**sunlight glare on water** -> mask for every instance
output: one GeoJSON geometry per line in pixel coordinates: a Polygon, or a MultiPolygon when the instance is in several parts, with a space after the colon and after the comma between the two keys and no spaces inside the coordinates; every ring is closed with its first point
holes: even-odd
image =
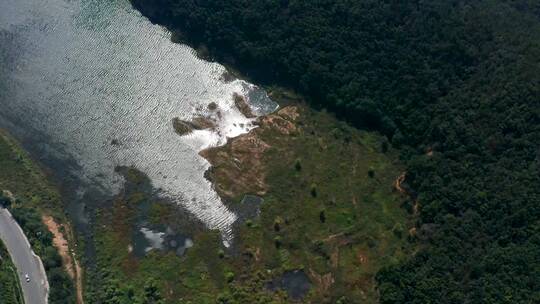
{"type": "MultiPolygon", "coordinates": [[[[78,197],[82,197],[91,186],[111,195],[121,190],[123,180],[114,170],[116,166],[133,166],[148,175],[159,194],[180,204],[211,228],[220,229],[227,238],[231,236],[231,226],[237,217],[226,208],[203,175],[209,164],[197,154],[204,147],[224,143],[226,136],[235,136],[248,130],[240,125],[251,122],[235,108],[232,96],[234,92],[245,94],[254,87],[239,80],[226,83],[220,79],[225,70],[222,66],[197,59],[191,47],[170,43],[170,34],[160,26],[153,25],[130,6],[127,0],[118,1],[74,0],[1,0],[0,5],[0,125],[22,141],[32,154],[50,166],[60,180],[66,175],[76,176],[78,197]],[[196,115],[209,114],[207,104],[216,102],[222,115],[217,132],[197,131],[188,136],[180,137],[172,128],[171,120],[175,117],[188,120],[196,115]]],[[[270,109],[276,106],[267,99],[258,101],[261,106],[270,109]]]]}

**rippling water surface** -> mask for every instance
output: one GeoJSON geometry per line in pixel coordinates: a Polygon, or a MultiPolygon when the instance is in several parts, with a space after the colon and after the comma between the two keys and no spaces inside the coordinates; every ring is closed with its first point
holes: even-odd
{"type": "Polygon", "coordinates": [[[121,189],[123,180],[114,170],[116,166],[133,166],[147,174],[160,195],[179,203],[210,227],[220,229],[227,236],[236,217],[224,206],[203,175],[209,164],[197,154],[202,147],[223,143],[226,136],[233,136],[245,132],[249,119],[242,116],[234,106],[232,96],[234,92],[259,97],[251,102],[261,106],[261,111],[276,106],[261,94],[248,94],[254,87],[239,80],[227,83],[220,79],[225,69],[220,65],[199,60],[190,48],[170,42],[170,34],[160,27],[152,24],[131,7],[127,0],[0,0],[0,127],[8,130],[21,141],[34,157],[38,158],[51,169],[54,176],[72,193],[68,196],[78,221],[84,221],[83,206],[91,208],[90,201],[113,195],[121,189]],[[217,132],[197,131],[188,136],[180,137],[172,129],[171,118],[189,119],[196,115],[210,114],[206,107],[211,102],[216,102],[222,115],[217,132]]]}

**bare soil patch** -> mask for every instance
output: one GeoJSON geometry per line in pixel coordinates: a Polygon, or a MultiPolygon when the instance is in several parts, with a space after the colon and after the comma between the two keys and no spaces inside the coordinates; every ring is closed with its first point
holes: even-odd
{"type": "Polygon", "coordinates": [[[207,173],[207,177],[213,182],[217,192],[223,197],[231,199],[243,194],[248,193],[259,195],[264,195],[268,189],[265,180],[265,167],[264,154],[272,145],[261,138],[261,133],[269,131],[277,132],[284,135],[289,135],[297,130],[294,121],[299,115],[296,107],[286,107],[275,113],[264,116],[257,119],[256,124],[260,127],[253,129],[247,133],[234,138],[230,138],[225,146],[218,147],[214,147],[206,149],[199,154],[211,163],[212,167],[207,173]]]}
{"type": "Polygon", "coordinates": [[[43,215],[42,220],[54,237],[53,240],[53,245],[57,250],[62,259],[62,261],[66,271],[71,278],[75,282],[77,295],[77,304],[83,304],[82,279],[82,270],[78,262],[74,257],[69,247],[69,244],[64,234],[71,235],[71,230],[69,226],[62,224],[61,225],[56,222],[53,217],[47,215],[43,215]]]}

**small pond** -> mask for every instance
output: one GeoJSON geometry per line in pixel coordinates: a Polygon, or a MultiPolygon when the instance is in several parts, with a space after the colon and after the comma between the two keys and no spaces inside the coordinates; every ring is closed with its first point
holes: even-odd
{"type": "Polygon", "coordinates": [[[139,257],[144,257],[150,250],[173,251],[178,255],[183,255],[187,249],[193,246],[193,242],[192,239],[184,235],[174,232],[169,226],[165,229],[158,229],[154,227],[148,227],[142,226],[135,230],[132,240],[133,244],[132,246],[133,254],[139,257]]]}
{"type": "Polygon", "coordinates": [[[286,291],[289,297],[294,300],[300,300],[307,294],[311,287],[311,283],[308,277],[303,270],[294,270],[285,272],[280,276],[273,280],[272,282],[268,283],[267,288],[274,291],[280,289],[286,291]]]}

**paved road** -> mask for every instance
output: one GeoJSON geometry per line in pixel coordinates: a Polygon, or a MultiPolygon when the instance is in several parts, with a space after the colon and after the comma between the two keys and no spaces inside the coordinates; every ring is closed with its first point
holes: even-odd
{"type": "Polygon", "coordinates": [[[0,237],[6,246],[16,267],[22,287],[24,296],[25,304],[47,304],[48,286],[47,280],[41,260],[34,254],[22,230],[6,209],[0,207],[0,237]],[[30,276],[31,281],[26,283],[25,274],[30,276]]]}

